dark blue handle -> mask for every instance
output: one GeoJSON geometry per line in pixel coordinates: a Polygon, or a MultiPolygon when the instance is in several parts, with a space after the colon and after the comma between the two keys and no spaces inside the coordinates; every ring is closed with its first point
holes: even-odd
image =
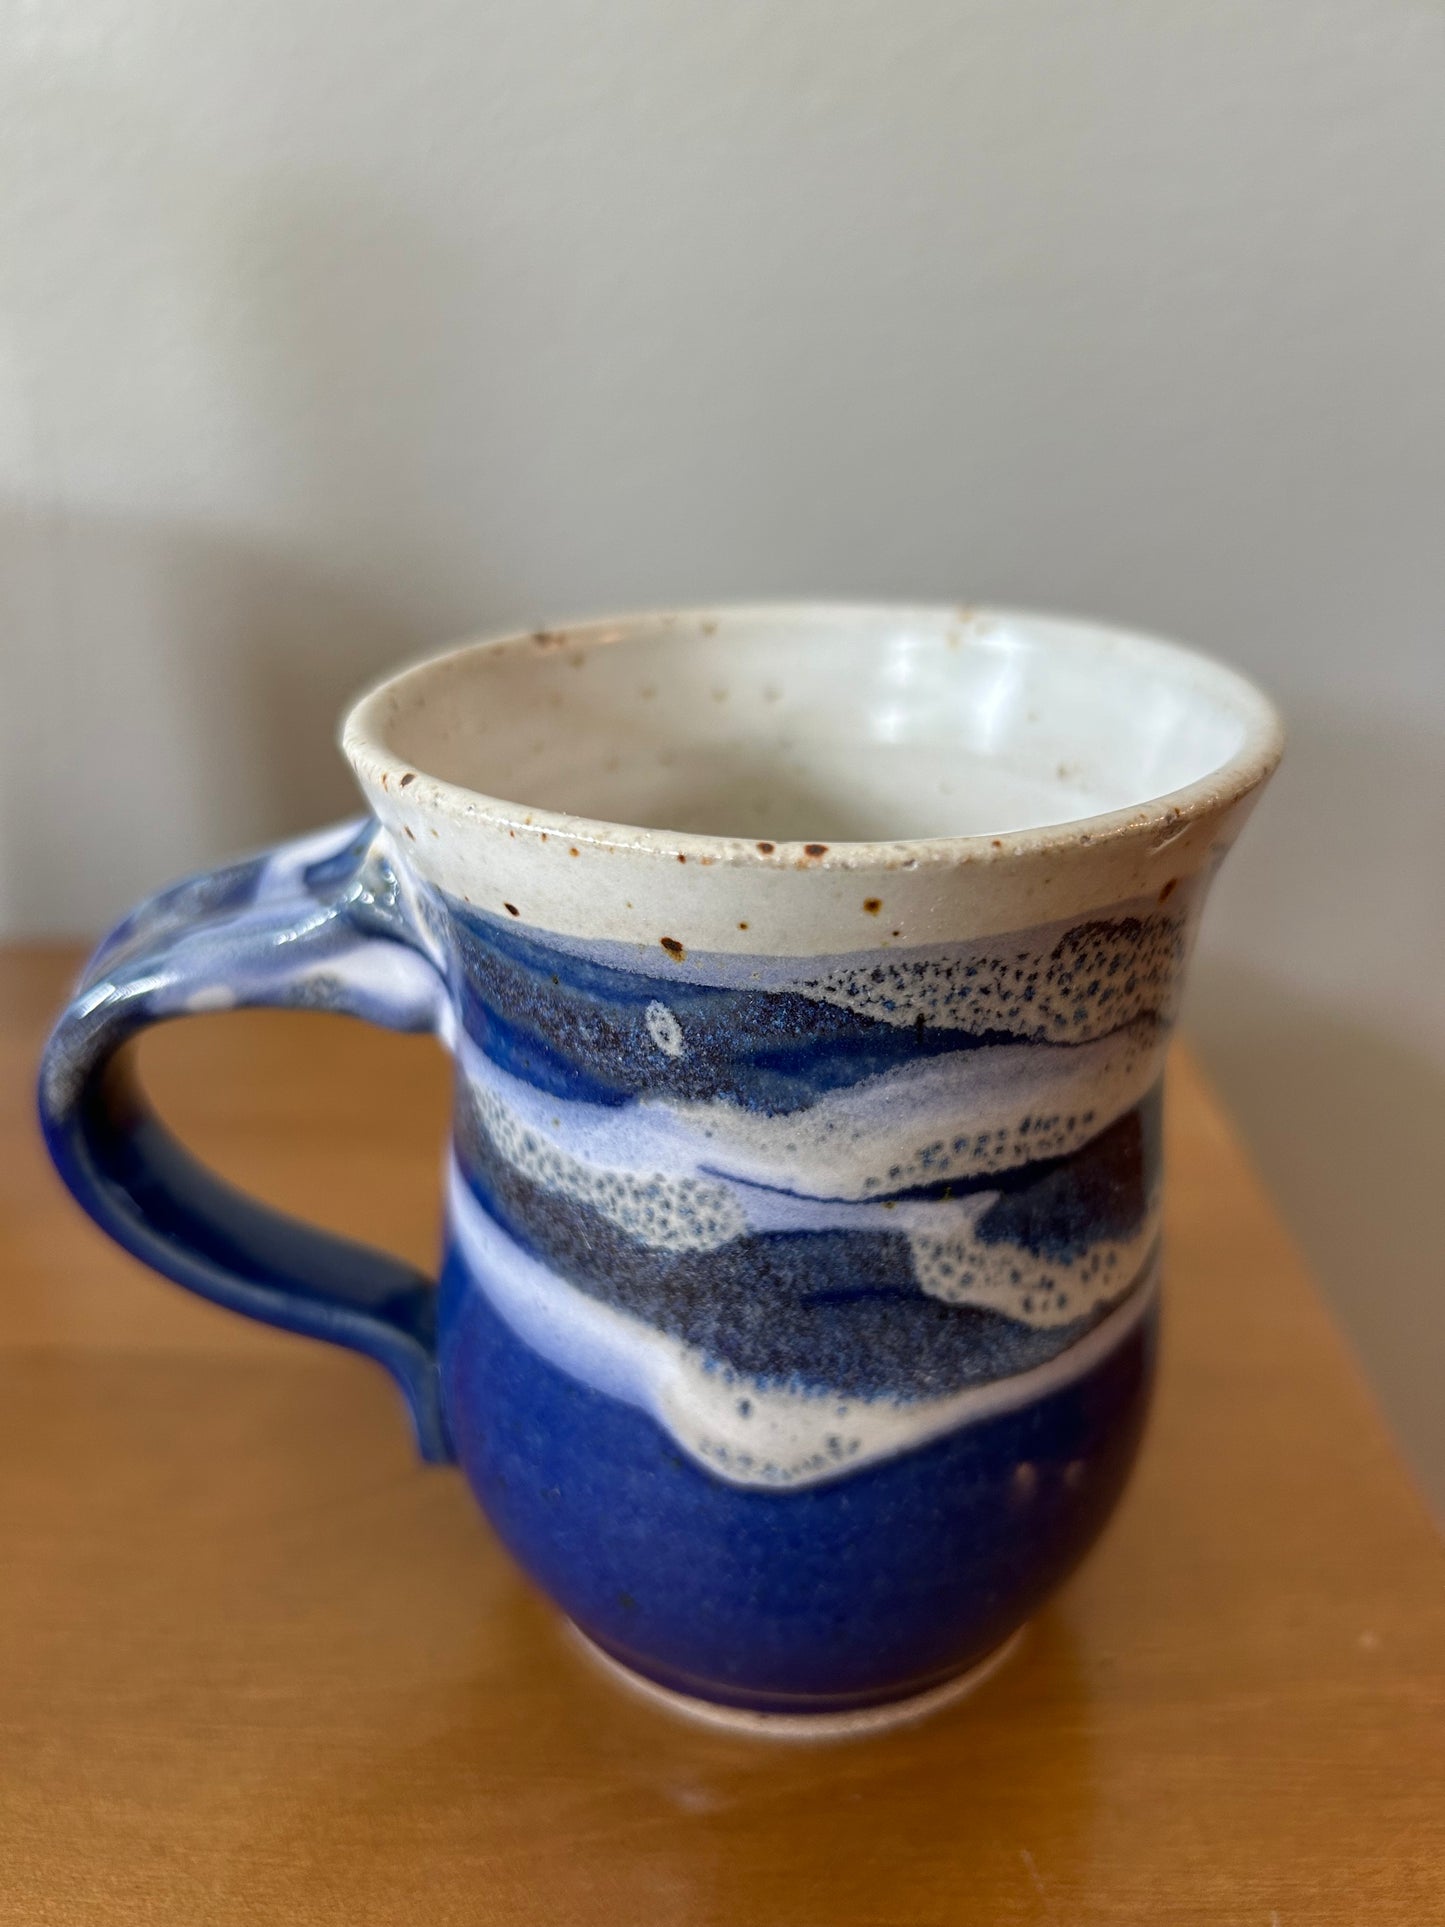
{"type": "Polygon", "coordinates": [[[39,1096],[42,1127],[54,1164],[83,1209],[124,1248],[174,1281],[215,1302],[276,1326],[352,1348],[384,1364],[404,1391],[423,1458],[439,1462],[453,1457],[440,1401],[435,1352],[435,1289],[429,1278],[394,1258],[309,1227],[247,1199],[192,1158],[151,1113],[135,1080],[127,1044],[151,1023],[202,1011],[259,1005],[341,1011],[402,1031],[435,1031],[445,1025],[446,991],[443,957],[390,859],[384,831],[370,822],[348,825],[174,886],[139,906],[101,945],[49,1041],[42,1064],[39,1096]]]}

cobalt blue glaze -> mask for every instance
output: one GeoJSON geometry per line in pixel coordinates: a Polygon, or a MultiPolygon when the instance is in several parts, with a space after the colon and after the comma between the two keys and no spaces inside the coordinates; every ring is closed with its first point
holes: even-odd
{"type": "Polygon", "coordinates": [[[757,1492],[719,1481],[679,1451],[651,1418],[554,1368],[518,1339],[452,1258],[443,1273],[442,1376],[459,1459],[480,1503],[517,1560],[592,1640],[623,1663],[671,1689],[761,1711],[842,1710],[925,1689],[970,1666],[1000,1645],[1061,1583],[1098,1535],[1129,1475],[1146,1414],[1156,1353],[1153,1312],[1089,1375],[1034,1405],[969,1427],[843,1480],[788,1492],[757,1492]]]}

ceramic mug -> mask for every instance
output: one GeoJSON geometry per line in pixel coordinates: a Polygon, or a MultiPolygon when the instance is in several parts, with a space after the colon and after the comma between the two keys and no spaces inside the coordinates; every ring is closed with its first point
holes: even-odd
{"type": "Polygon", "coordinates": [[[1273,708],[1237,673],[1166,642],[1071,621],[1002,612],[800,605],[646,615],[477,643],[401,671],[355,705],[342,738],[372,816],[164,890],[129,916],[98,950],[46,1050],[40,1100],[51,1155],[83,1208],[143,1261],[213,1301],[378,1359],[402,1386],[425,1458],[459,1461],[497,1533],[588,1640],[638,1680],[743,1723],[868,1723],[907,1714],[960,1690],[1056,1588],[1103,1527],[1129,1474],[1149,1402],[1159,1269],[1160,1094],[1164,1057],[1205,888],[1280,755],[1273,708]],[[148,1023],[234,1005],[308,1006],[440,1036],[456,1060],[456,1106],[440,1289],[399,1262],[286,1220],[240,1196],[192,1160],[145,1107],[122,1046],[148,1023]]]}

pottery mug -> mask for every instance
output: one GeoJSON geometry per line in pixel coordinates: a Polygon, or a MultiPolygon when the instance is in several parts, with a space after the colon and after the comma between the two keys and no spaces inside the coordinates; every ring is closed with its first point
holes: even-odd
{"type": "Polygon", "coordinates": [[[503,1542],[592,1645],[642,1683],[719,1717],[778,1728],[885,1722],[947,1698],[992,1661],[1096,1539],[1128,1478],[1150,1397],[1159,1268],[1161,1071],[1203,895],[1280,753],[1276,713],[1237,673],[1171,643],[1077,622],[997,610],[795,605],[650,614],[475,643],[401,671],[356,703],[341,738],[372,815],[164,890],[127,917],[96,952],[44,1055],[40,1106],[51,1155],[82,1207],[135,1256],[216,1303],[376,1358],[400,1383],[425,1458],[458,1461],[503,1542]],[[441,1282],[250,1203],[189,1157],[146,1107],[122,1046],[146,1024],[238,1004],[321,1008],[439,1037],[454,1055],[456,1101],[441,1282]]]}

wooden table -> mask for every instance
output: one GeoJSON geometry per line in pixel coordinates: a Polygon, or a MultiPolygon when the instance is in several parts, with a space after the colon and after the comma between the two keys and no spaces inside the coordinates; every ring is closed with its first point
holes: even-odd
{"type": "MultiPolygon", "coordinates": [[[[1445,1781],[1442,1777],[1445,1560],[1357,1376],[1215,1102],[1183,1061],[1172,1094],[1171,1282],[1161,1394],[1139,1475],[1105,1541],[1010,1663],[969,1701],[919,1729],[834,1747],[748,1742],[678,1723],[594,1673],[491,1539],[455,1474],[416,1465],[392,1387],[365,1362],[243,1324],[153,1279],[103,1241],[63,1196],[34,1142],[28,1092],[37,1043],[75,959],[24,952],[0,965],[4,1281],[0,1337],[0,1918],[7,1923],[291,1923],[655,1927],[955,1927],[959,1923],[1344,1923],[1445,1922],[1445,1781]]],[[[447,1076],[433,1047],[324,1018],[269,1015],[199,1019],[148,1041],[149,1073],[161,1105],[226,1172],[284,1205],[427,1259],[435,1233],[447,1076]]]]}

